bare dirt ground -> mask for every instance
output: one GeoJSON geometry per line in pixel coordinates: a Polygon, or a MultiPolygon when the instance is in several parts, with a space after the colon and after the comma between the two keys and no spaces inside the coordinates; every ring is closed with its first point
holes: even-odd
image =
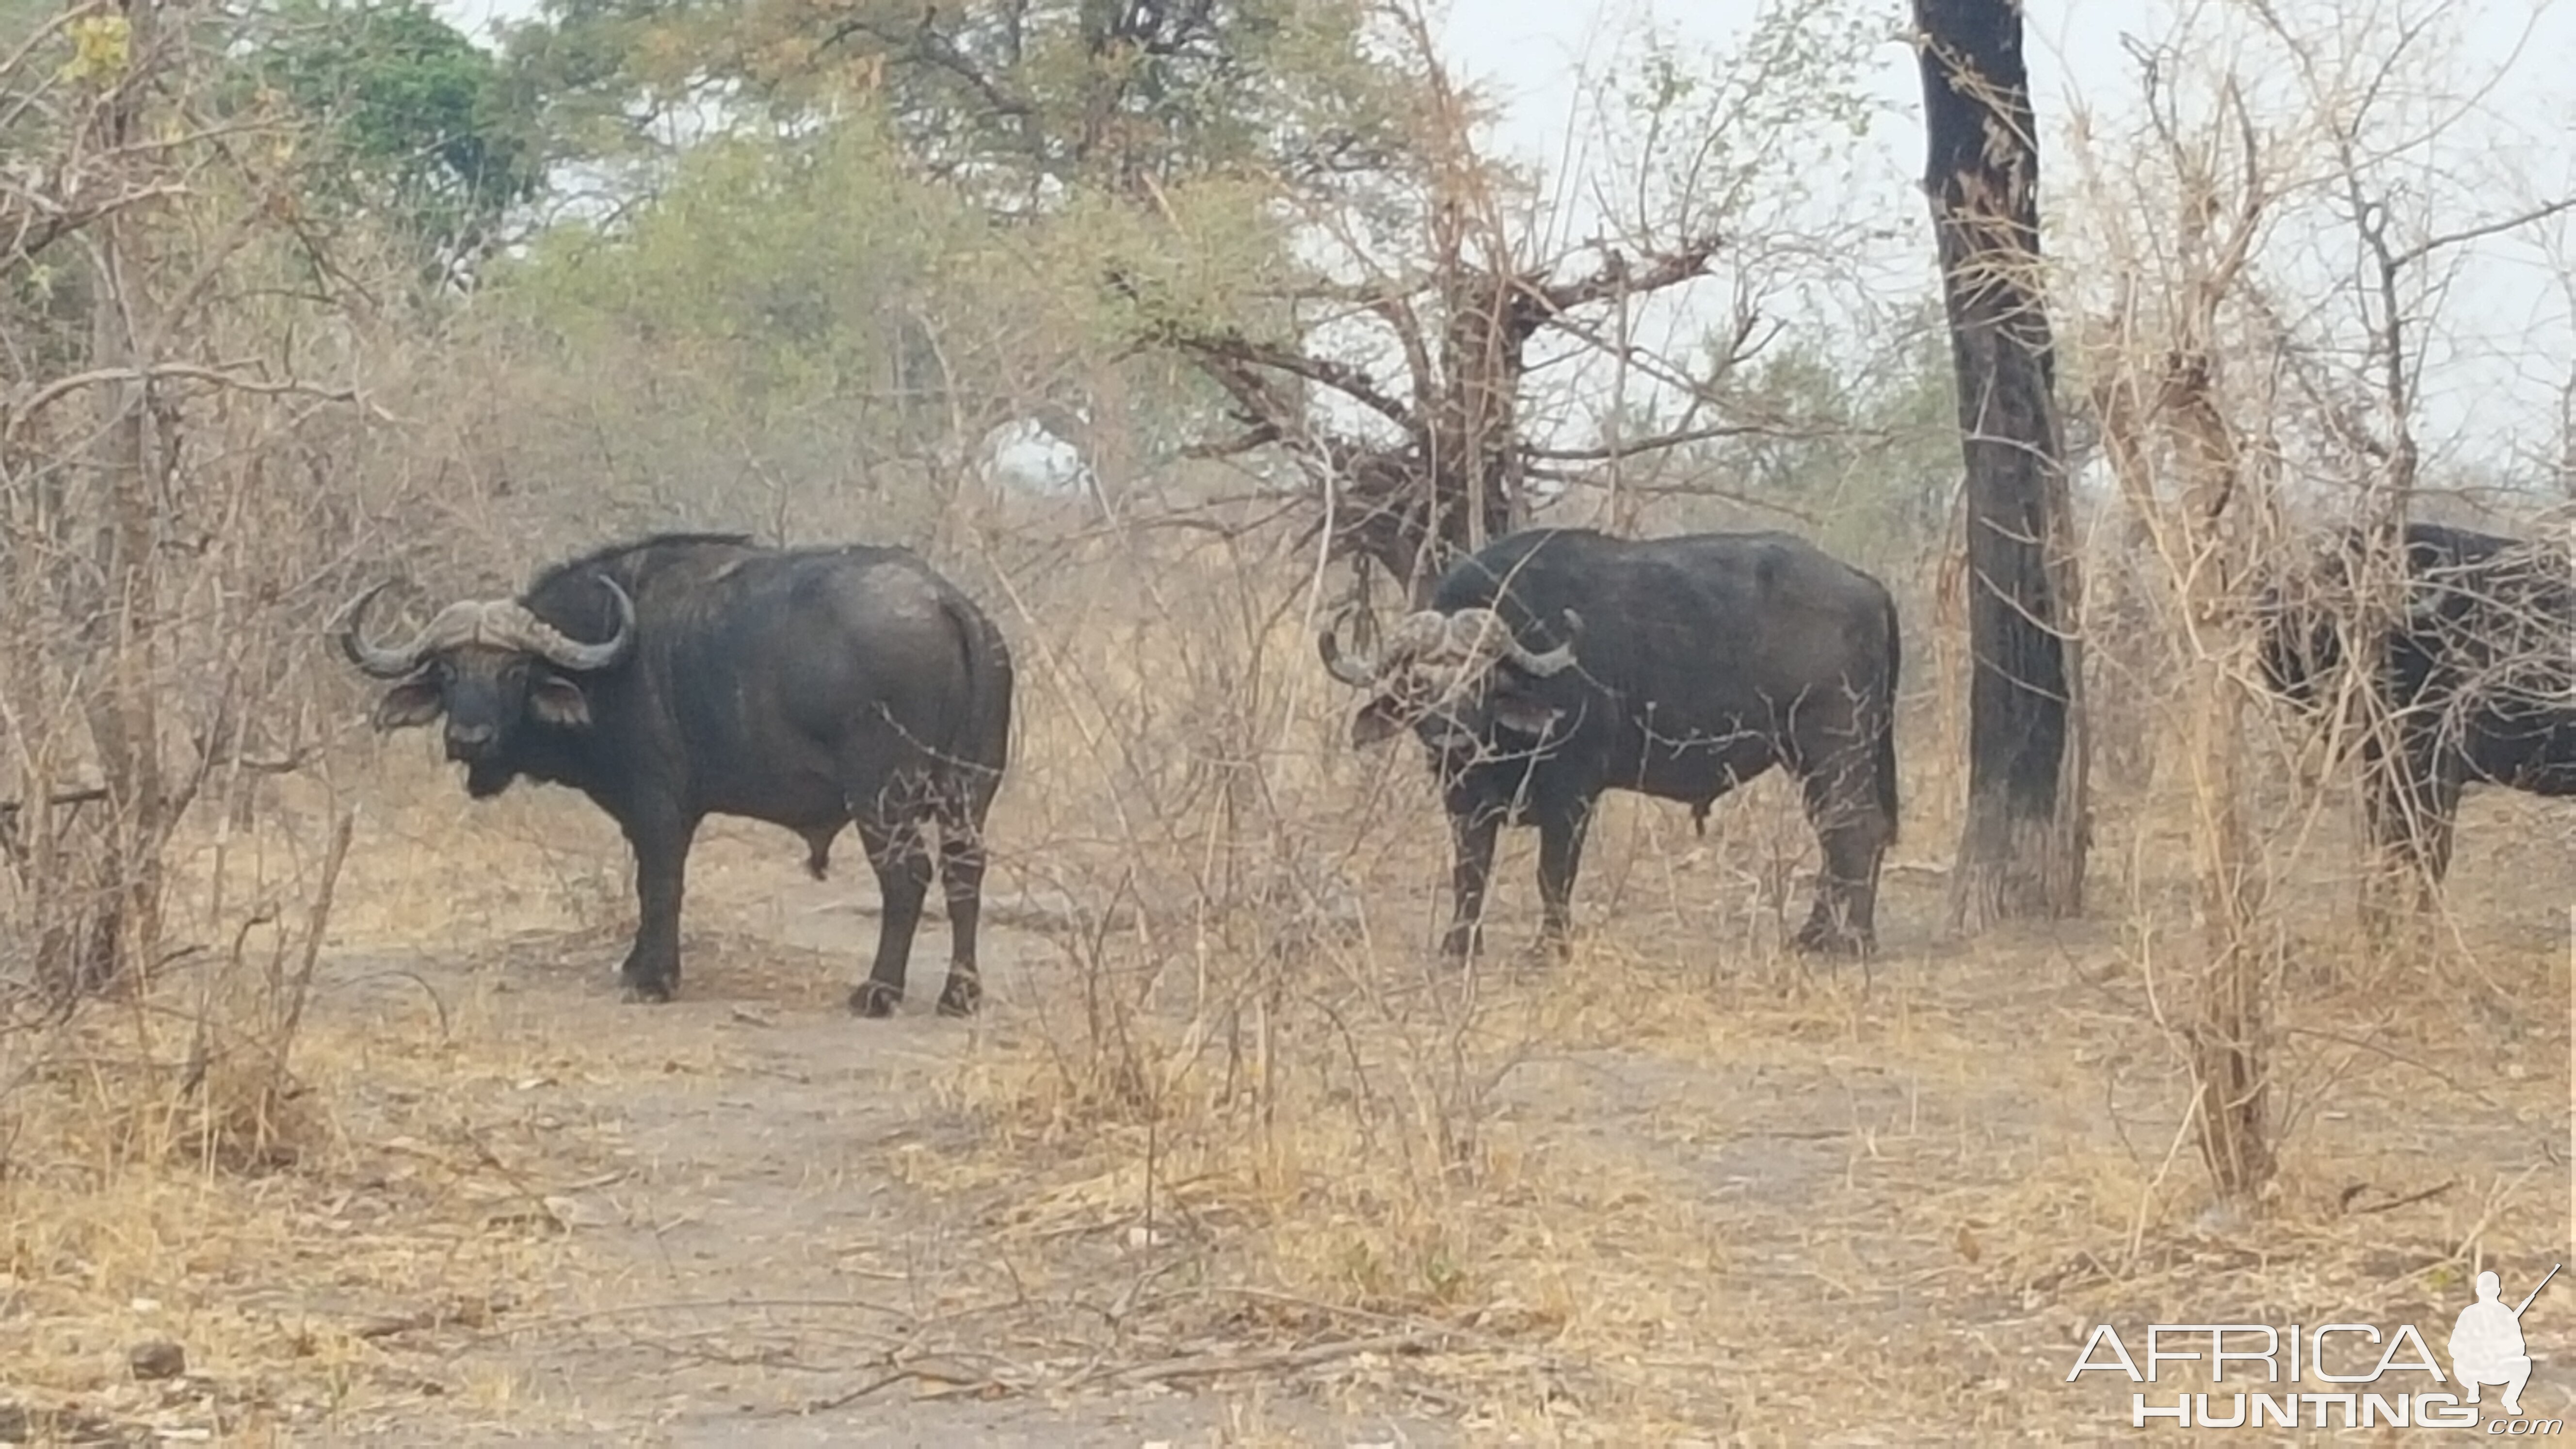
{"type": "MultiPolygon", "coordinates": [[[[2288,988],[2300,1050],[2284,1065],[2280,1109],[2293,1126],[2280,1200],[2259,1224],[2206,1213],[2174,1052],[2152,1018],[2160,943],[2112,898],[2097,920],[1958,947],[1943,940],[1936,837],[1890,870],[1876,966],[1823,973],[1741,945],[1764,892],[1725,852],[1761,832],[1758,801],[1702,849],[1646,836],[1673,823],[1641,809],[1608,826],[1583,892],[1589,942],[1561,971],[1494,969],[1481,987],[1473,1109],[1431,1114],[1474,1137],[1471,1173],[1415,1172],[1401,1033],[1331,1069],[1337,1028],[1283,1012],[1265,1050],[1312,1076],[1274,1123],[1109,1112],[1068,1085],[1067,1044],[1088,1039],[1082,941],[1029,869],[997,873],[984,1016],[963,1024],[928,1014],[947,952],[944,924],[925,926],[903,1015],[862,1023],[841,1007],[875,937],[874,889],[854,857],[815,884],[787,838],[751,826],[714,831],[693,864],[682,1000],[661,1009],[620,1004],[611,975],[628,930],[615,835],[579,801],[529,792],[474,810],[442,778],[361,822],[301,1059],[310,1113],[293,1158],[266,1172],[171,1171],[103,1200],[69,1171],[14,1198],[0,1324],[37,1347],[8,1378],[21,1436],[282,1442],[961,1445],[2084,1442],[2128,1434],[2128,1383],[2064,1378],[2096,1322],[2417,1323],[2438,1346],[2478,1266],[2498,1268],[2515,1298],[2565,1254],[2569,1216],[2565,823],[2540,802],[2480,795],[2464,833],[2458,936],[2434,967],[2374,969],[2340,952],[2341,893],[2301,901],[2288,988]],[[186,1378],[134,1383],[126,1348],[165,1337],[188,1351],[186,1378]]],[[[2576,1416],[2576,1287],[2531,1313],[2531,1413],[2576,1416]]],[[[1379,876],[1425,914],[1437,904],[1437,837],[1415,831],[1379,876]]],[[[1494,935],[1505,952],[1529,933],[1526,840],[1508,857],[1494,935]]],[[[2141,902],[2184,885],[2171,868],[2111,868],[2110,885],[2141,902]]],[[[2169,841],[2121,835],[2104,859],[2179,860],[2169,841]]]]}
{"type": "MultiPolygon", "coordinates": [[[[1007,1186],[988,1200],[948,1201],[913,1184],[916,1158],[975,1149],[944,1093],[984,1033],[1009,1032],[1044,947],[1005,925],[994,930],[988,968],[991,1021],[972,1027],[930,1015],[945,940],[927,930],[929,977],[896,1025],[877,1031],[841,1009],[853,961],[865,962],[877,925],[846,883],[776,882],[773,900],[726,903],[733,860],[703,872],[687,995],[668,1010],[616,1010],[613,939],[527,940],[490,954],[454,984],[477,998],[478,1029],[526,1044],[528,1076],[491,1085],[490,1105],[532,1122],[548,1142],[578,1136],[573,1158],[549,1145],[525,1212],[568,1246],[487,1334],[447,1335],[445,1373],[508,1382],[526,1436],[542,1442],[936,1445],[1197,1443],[1260,1423],[1302,1442],[1450,1443],[1436,1424],[1285,1404],[1202,1399],[1153,1383],[1124,1389],[1078,1356],[1055,1357],[1029,1320],[1049,1316],[1011,1285],[1013,1245],[982,1226],[1014,1206],[1007,1186]],[[1069,1382],[1059,1395],[1007,1393],[993,1379],[1009,1365],[1069,1382]],[[886,1359],[909,1344],[905,1378],[886,1359]],[[552,1056],[553,1043],[592,1042],[552,1056]]],[[[410,979],[379,973],[352,979],[337,1009],[395,1025],[421,1009],[410,979]]],[[[385,1424],[420,1442],[453,1442],[475,1419],[422,1414],[414,1405],[385,1424]]]]}

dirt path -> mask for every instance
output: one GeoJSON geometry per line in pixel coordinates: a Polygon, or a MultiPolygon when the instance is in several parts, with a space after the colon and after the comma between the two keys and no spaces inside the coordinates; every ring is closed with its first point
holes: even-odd
{"type": "MultiPolygon", "coordinates": [[[[481,1329],[423,1325],[375,1340],[441,1391],[389,1416],[343,1424],[366,1438],[441,1445],[505,1434],[514,1442],[726,1445],[1115,1446],[1257,1442],[1436,1445],[1456,1442],[1453,1431],[1419,1418],[1343,1412],[1271,1386],[1199,1395],[1164,1383],[1092,1385],[1064,1395],[1000,1393],[984,1381],[1003,1374],[1081,1379],[1081,1361],[1051,1357],[1045,1334],[997,1343],[1032,1326],[974,1218],[995,1201],[959,1203],[907,1186],[908,1158],[963,1146],[937,1095],[974,1031],[1010,1030],[1045,944],[1005,923],[987,928],[987,1013],[972,1027],[930,1014],[947,950],[943,923],[926,924],[909,999],[895,1023],[860,1023],[840,1003],[874,943],[873,893],[863,882],[791,879],[766,839],[704,852],[693,888],[683,1000],[651,1010],[618,1003],[611,974],[617,942],[537,936],[457,961],[442,953],[338,960],[322,988],[324,1017],[417,1031],[436,996],[481,1053],[526,1060],[525,1075],[455,1085],[459,1115],[521,1124],[523,1156],[481,1137],[525,1191],[486,1216],[488,1228],[560,1240],[548,1273],[501,1287],[507,1306],[481,1329]],[[452,1388],[485,1384],[470,1406],[452,1388]],[[912,1374],[888,1370],[898,1351],[912,1374]]],[[[353,1107],[353,1135],[375,1132],[353,1107]]]]}

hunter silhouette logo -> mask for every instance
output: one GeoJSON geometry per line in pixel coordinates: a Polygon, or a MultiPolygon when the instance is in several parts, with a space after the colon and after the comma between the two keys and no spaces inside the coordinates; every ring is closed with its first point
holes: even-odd
{"type": "Polygon", "coordinates": [[[2521,1327],[2520,1318],[2561,1266],[2555,1265],[2519,1306],[2507,1307],[2500,1299],[2500,1276],[2492,1271],[2481,1271],[2475,1281],[2477,1300],[2460,1311],[2448,1343],[2456,1378],[2466,1390],[2467,1403],[2478,1404],[2483,1384],[2503,1387],[2502,1406],[2507,1416],[2520,1416],[2519,1396],[2528,1381],[2532,1368],[2521,1327]]]}
{"type": "Polygon", "coordinates": [[[2143,1354],[2133,1355],[2114,1324],[2097,1324],[2065,1377],[2072,1384],[2093,1373],[2111,1373],[2139,1386],[2157,1384],[2163,1364],[2203,1363],[2209,1387],[2165,1395],[2138,1387],[2130,1391],[2127,1420],[2136,1429],[2160,1420],[2192,1429],[2480,1427],[2482,1389],[2499,1387],[2502,1416],[2483,1423],[2489,1434],[2557,1436],[2565,1432],[2564,1420],[2524,1418],[2521,1397],[2534,1368],[2522,1329],[2523,1316],[2564,1265],[2554,1264],[2518,1305],[2504,1301],[2499,1274],[2488,1270],[2475,1276],[2476,1298],[2458,1313],[2447,1343],[2451,1372],[2447,1377],[2433,1348],[2416,1326],[2337,1322],[2313,1326],[2248,1323],[2149,1324],[2144,1327],[2143,1354]]]}

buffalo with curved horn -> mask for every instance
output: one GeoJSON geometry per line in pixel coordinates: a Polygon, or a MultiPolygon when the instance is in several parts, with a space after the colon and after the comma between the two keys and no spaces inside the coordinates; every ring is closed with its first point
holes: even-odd
{"type": "Polygon", "coordinates": [[[679,921],[686,857],[702,819],[719,813],[777,823],[806,840],[809,872],[822,879],[834,838],[855,823],[884,897],[871,975],[850,996],[854,1011],[881,1017],[902,999],[911,946],[934,872],[946,887],[952,956],[939,1010],[964,1015],[981,996],[976,958],[985,817],[1006,766],[1014,674],[1008,649],[987,616],[915,554],[890,547],[767,549],[740,535],[663,535],[601,550],[545,571],[520,599],[464,600],[444,606],[409,643],[389,648],[364,637],[363,616],[384,583],[351,601],[337,642],[360,672],[392,683],[372,714],[383,731],[445,719],[445,755],[465,765],[468,795],[489,799],[523,776],[578,788],[620,824],[634,854],[640,921],[621,973],[630,999],[669,1000],[679,981],[679,921]]]}
{"type": "Polygon", "coordinates": [[[1898,823],[1893,707],[1901,656],[1894,603],[1880,582],[1788,534],[1711,534],[1631,541],[1584,529],[1537,529],[1509,536],[1456,563],[1436,585],[1431,607],[1400,620],[1372,658],[1345,656],[1328,624],[1317,645],[1332,677],[1368,693],[1350,725],[1353,745],[1370,746],[1410,727],[1424,744],[1442,784],[1454,840],[1453,915],[1442,949],[1457,958],[1475,949],[1499,826],[1534,824],[1540,832],[1538,872],[1546,941],[1562,952],[1584,837],[1600,793],[1615,788],[1688,804],[1701,825],[1713,800],[1776,765],[1799,777],[1825,859],[1817,901],[1797,946],[1856,955],[1874,948],[1875,882],[1898,823]],[[1521,642],[1545,629],[1559,637],[1545,649],[1521,642]]]}
{"type": "MultiPolygon", "coordinates": [[[[1363,689],[1389,685],[1403,694],[1406,714],[1423,715],[1480,687],[1497,664],[1505,661],[1534,679],[1551,677],[1575,662],[1572,640],[1546,651],[1533,651],[1520,644],[1505,621],[1491,609],[1469,608],[1448,615],[1434,609],[1418,611],[1401,620],[1371,660],[1357,661],[1342,656],[1334,633],[1352,610],[1344,609],[1319,637],[1319,648],[1328,671],[1339,681],[1363,689]]],[[[1399,729],[1398,712],[1377,712],[1355,724],[1354,743],[1374,743],[1399,729]]],[[[1581,616],[1570,608],[1562,614],[1569,636],[1580,634],[1581,616]]]]}
{"type": "Polygon", "coordinates": [[[395,650],[372,645],[363,638],[364,611],[391,583],[379,583],[358,596],[345,611],[347,623],[338,636],[344,653],[362,672],[381,680],[400,679],[417,668],[424,656],[470,644],[535,655],[564,670],[579,673],[601,670],[618,661],[632,642],[633,603],[614,579],[603,577],[599,580],[616,600],[618,623],[614,636],[593,645],[569,639],[514,600],[467,600],[448,605],[407,645],[395,650]]]}

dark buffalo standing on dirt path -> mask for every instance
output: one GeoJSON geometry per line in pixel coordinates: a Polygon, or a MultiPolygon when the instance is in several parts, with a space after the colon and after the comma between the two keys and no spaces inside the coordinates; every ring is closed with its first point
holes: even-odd
{"type": "MultiPolygon", "coordinates": [[[[2576,597],[2566,549],[2445,525],[2413,522],[2404,528],[2403,599],[2384,632],[2384,662],[2368,684],[2373,716],[2358,732],[2363,801],[2371,841],[2378,850],[2415,868],[2428,889],[2447,874],[2459,801],[2469,783],[2498,785],[2547,797],[2576,795],[2576,597]]],[[[2288,700],[2315,711],[2338,692],[2329,683],[2342,668],[2355,614],[2350,582],[2365,539],[2358,530],[2343,533],[2304,584],[2302,601],[2288,604],[2277,587],[2263,600],[2262,664],[2269,685],[2288,700]]]]}
{"type": "Polygon", "coordinates": [[[679,923],[686,857],[702,818],[719,813],[780,824],[807,840],[809,872],[823,879],[833,838],[854,822],[883,892],[881,929],[872,972],[849,999],[861,1015],[884,1016],[898,1003],[933,867],[928,835],[935,826],[952,936],[952,965],[938,1004],[942,1014],[966,1015],[981,997],[976,954],[986,815],[1006,765],[1014,671],[1004,639],[971,601],[909,550],[862,546],[771,549],[737,535],[664,535],[605,549],[546,570],[519,599],[450,603],[412,642],[389,649],[363,639],[363,614],[383,583],[352,602],[338,640],[351,662],[371,677],[397,681],[373,711],[377,729],[424,725],[444,713],[446,757],[465,763],[468,795],[490,799],[523,775],[580,789],[620,824],[633,850],[640,907],[637,935],[620,972],[631,1000],[668,1001],[679,983],[679,923]]]}
{"type": "Polygon", "coordinates": [[[1713,800],[1777,765],[1799,777],[1824,858],[1816,904],[1794,943],[1804,950],[1857,956],[1875,949],[1874,906],[1880,862],[1897,835],[1898,803],[1893,713],[1901,655],[1894,601],[1879,581],[1788,534],[1719,532],[1631,542],[1587,529],[1539,529],[1511,535],[1456,563],[1437,584],[1431,607],[1401,620],[1366,662],[1343,657],[1329,626],[1318,645],[1334,677],[1371,693],[1352,721],[1353,746],[1373,745],[1410,726],[1427,747],[1444,790],[1454,838],[1453,915],[1442,949],[1454,958],[1475,950],[1498,830],[1504,822],[1537,826],[1545,940],[1561,954],[1586,831],[1600,793],[1615,788],[1690,805],[1700,827],[1713,800]]]}

